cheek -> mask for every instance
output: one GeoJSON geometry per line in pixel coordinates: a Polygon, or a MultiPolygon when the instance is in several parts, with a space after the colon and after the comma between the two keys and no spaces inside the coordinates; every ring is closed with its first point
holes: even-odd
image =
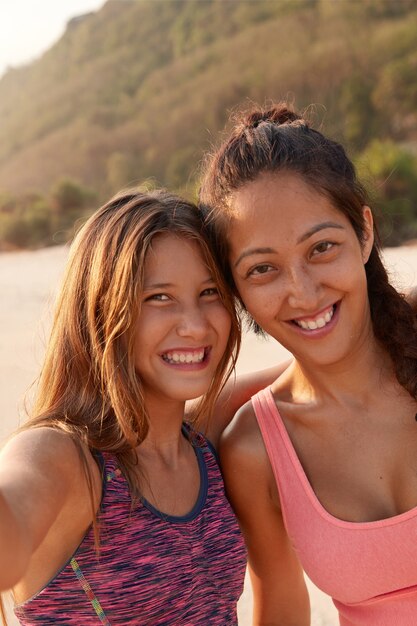
{"type": "Polygon", "coordinates": [[[237,294],[243,301],[248,299],[249,298],[249,294],[250,288],[246,281],[239,277],[236,273],[232,271],[232,276],[235,287],[236,288],[237,294]]]}
{"type": "Polygon", "coordinates": [[[259,297],[248,297],[244,303],[247,310],[255,321],[261,326],[267,325],[269,320],[274,317],[279,307],[279,302],[266,294],[259,294],[259,297]]]}
{"type": "Polygon", "coordinates": [[[352,289],[352,291],[356,291],[358,294],[358,299],[362,300],[365,303],[366,307],[369,303],[368,286],[366,273],[364,267],[362,272],[358,272],[355,286],[352,289]]]}
{"type": "Polygon", "coordinates": [[[221,336],[226,346],[231,331],[232,325],[232,321],[231,317],[226,308],[221,304],[213,313],[212,322],[216,329],[217,329],[217,333],[221,336]]]}
{"type": "Polygon", "coordinates": [[[167,323],[166,316],[153,314],[149,314],[149,312],[143,312],[139,318],[136,324],[134,336],[134,347],[136,355],[140,354],[141,355],[154,348],[155,342],[159,341],[166,331],[167,327],[167,323]]]}
{"type": "Polygon", "coordinates": [[[206,319],[207,323],[211,329],[211,333],[214,333],[213,337],[215,340],[213,346],[216,357],[219,362],[227,348],[232,326],[232,320],[231,316],[225,307],[220,301],[216,303],[212,303],[206,313],[206,319]]]}
{"type": "Polygon", "coordinates": [[[279,286],[273,281],[263,285],[250,283],[235,275],[233,276],[238,293],[246,309],[254,318],[264,316],[272,307],[276,308],[280,301],[279,286]]]}
{"type": "Polygon", "coordinates": [[[341,286],[345,286],[345,288],[354,291],[358,289],[365,289],[367,292],[367,279],[365,266],[360,252],[354,251],[347,260],[339,265],[337,274],[335,278],[336,284],[340,283],[341,286]]]}

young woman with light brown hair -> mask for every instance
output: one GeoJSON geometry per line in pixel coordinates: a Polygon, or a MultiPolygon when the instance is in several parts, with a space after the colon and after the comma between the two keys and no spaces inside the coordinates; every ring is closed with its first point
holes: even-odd
{"type": "Polygon", "coordinates": [[[245,565],[245,551],[236,520],[227,501],[214,451],[222,420],[207,420],[216,398],[233,365],[239,345],[240,330],[232,299],[212,256],[196,206],[165,192],[132,191],[114,197],[87,221],[73,243],[56,311],[32,417],[8,442],[0,454],[0,589],[13,589],[16,615],[22,625],[46,624],[65,625],[123,624],[197,626],[237,624],[236,603],[242,590],[245,565]],[[202,397],[193,416],[205,420],[206,436],[199,434],[184,418],[185,401],[202,397]]]}

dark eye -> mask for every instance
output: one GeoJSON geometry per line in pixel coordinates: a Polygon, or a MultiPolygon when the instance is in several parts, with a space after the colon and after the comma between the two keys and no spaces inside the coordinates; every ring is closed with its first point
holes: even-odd
{"type": "Polygon", "coordinates": [[[332,248],[335,244],[331,242],[327,241],[324,241],[319,243],[313,248],[312,255],[321,254],[326,252],[332,248]]]}
{"type": "Polygon", "coordinates": [[[215,287],[211,287],[206,289],[201,292],[201,296],[218,296],[219,294],[218,289],[215,287]]]}
{"type": "Polygon", "coordinates": [[[270,271],[273,269],[271,265],[267,264],[262,264],[250,269],[248,273],[248,276],[254,276],[268,273],[270,271]]]}
{"type": "Polygon", "coordinates": [[[157,294],[153,294],[146,298],[146,301],[159,301],[164,302],[168,300],[169,300],[169,296],[163,293],[155,293],[157,294]]]}

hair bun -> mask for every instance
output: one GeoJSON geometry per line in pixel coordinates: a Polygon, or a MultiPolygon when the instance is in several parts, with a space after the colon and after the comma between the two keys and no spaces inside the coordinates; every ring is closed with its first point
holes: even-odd
{"type": "Polygon", "coordinates": [[[255,128],[263,122],[281,125],[282,124],[286,124],[298,121],[304,122],[303,118],[285,104],[278,104],[267,109],[253,109],[246,113],[243,118],[243,126],[255,128]]]}

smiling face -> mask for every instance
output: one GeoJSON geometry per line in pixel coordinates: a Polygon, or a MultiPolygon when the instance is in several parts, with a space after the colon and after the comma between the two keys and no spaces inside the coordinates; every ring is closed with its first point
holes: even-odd
{"type": "Polygon", "coordinates": [[[217,287],[203,258],[198,244],[191,239],[169,234],[155,235],[146,258],[144,276],[144,288],[141,298],[141,309],[136,323],[135,340],[135,365],[142,382],[146,404],[151,401],[161,407],[199,397],[206,393],[227,346],[231,325],[231,318],[221,300],[217,287]]]}
{"type": "Polygon", "coordinates": [[[364,265],[368,259],[373,243],[371,211],[364,206],[366,229],[365,242],[361,245],[347,217],[324,196],[318,193],[295,174],[284,172],[279,174],[265,173],[236,191],[231,198],[232,217],[228,232],[231,268],[237,289],[248,311],[261,327],[307,365],[311,362],[324,365],[339,361],[360,347],[372,331],[364,265]]]}

